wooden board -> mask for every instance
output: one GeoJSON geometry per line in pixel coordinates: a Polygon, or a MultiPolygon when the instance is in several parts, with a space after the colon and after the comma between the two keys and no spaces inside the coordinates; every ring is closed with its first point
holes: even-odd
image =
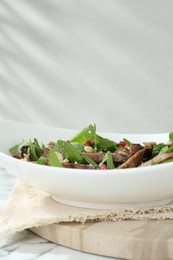
{"type": "Polygon", "coordinates": [[[35,233],[55,243],[71,248],[90,253],[106,256],[128,259],[143,260],[158,260],[173,259],[173,220],[165,220],[161,221],[133,221],[111,222],[98,222],[82,224],[74,223],[68,223],[54,224],[30,229],[35,233]]]}

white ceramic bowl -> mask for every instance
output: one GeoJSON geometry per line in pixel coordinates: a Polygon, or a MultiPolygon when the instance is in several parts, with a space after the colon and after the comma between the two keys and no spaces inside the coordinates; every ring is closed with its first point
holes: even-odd
{"type": "MultiPolygon", "coordinates": [[[[100,209],[133,208],[140,208],[165,205],[172,201],[173,197],[173,163],[169,163],[145,167],[137,168],[114,170],[95,170],[58,168],[41,165],[37,165],[19,160],[9,156],[8,149],[12,146],[22,141],[22,139],[32,139],[35,137],[41,142],[46,143],[60,139],[68,140],[75,135],[78,131],[41,126],[32,124],[0,120],[0,163],[12,173],[18,177],[26,180],[33,185],[44,191],[49,192],[55,201],[74,206],[100,209]]],[[[134,134],[119,134],[113,133],[109,134],[99,133],[103,136],[118,142],[124,137],[136,143],[146,141],[164,142],[168,141],[168,134],[134,134]]]]}

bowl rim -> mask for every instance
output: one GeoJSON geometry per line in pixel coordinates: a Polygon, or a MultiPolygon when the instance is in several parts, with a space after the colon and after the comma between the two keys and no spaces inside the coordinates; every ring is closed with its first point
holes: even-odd
{"type": "MultiPolygon", "coordinates": [[[[16,164],[29,167],[30,168],[37,167],[41,169],[50,169],[54,172],[55,171],[62,172],[67,175],[70,171],[70,174],[83,174],[110,175],[114,175],[116,176],[129,174],[133,175],[140,174],[157,171],[159,169],[168,169],[173,166],[173,162],[147,166],[142,167],[138,167],[121,169],[110,169],[104,170],[86,169],[82,169],[68,168],[60,167],[48,166],[31,163],[14,158],[8,154],[0,151],[0,159],[1,161],[1,157],[9,161],[10,160],[16,164]]],[[[73,132],[73,133],[78,131],[80,131],[75,129],[69,128],[59,128],[57,127],[34,123],[4,119],[0,119],[0,124],[4,123],[7,124],[15,124],[19,125],[28,126],[51,129],[58,130],[73,132]]],[[[99,134],[106,135],[121,135],[142,137],[143,136],[166,136],[170,133],[148,133],[144,134],[124,133],[102,132],[98,131],[99,134]]]]}

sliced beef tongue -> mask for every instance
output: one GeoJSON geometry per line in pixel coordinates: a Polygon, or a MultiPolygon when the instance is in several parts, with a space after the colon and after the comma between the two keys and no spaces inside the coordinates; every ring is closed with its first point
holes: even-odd
{"type": "Polygon", "coordinates": [[[138,151],[133,155],[125,162],[116,168],[119,169],[130,168],[137,167],[141,164],[142,160],[145,150],[145,148],[142,149],[138,151]]]}
{"type": "Polygon", "coordinates": [[[84,169],[94,169],[92,170],[96,169],[96,166],[84,164],[75,163],[63,162],[62,165],[63,163],[63,167],[68,168],[84,169]]]}
{"type": "Polygon", "coordinates": [[[153,155],[152,156],[153,147],[157,144],[154,142],[143,142],[145,149],[144,156],[143,157],[143,161],[147,161],[151,159],[152,159],[153,155]]]}
{"type": "Polygon", "coordinates": [[[127,161],[130,157],[129,155],[121,154],[117,155],[113,153],[112,155],[113,159],[114,162],[118,165],[123,163],[127,161]]]}
{"type": "MultiPolygon", "coordinates": [[[[139,144],[132,144],[130,149],[124,148],[126,147],[119,146],[113,154],[112,152],[113,161],[114,161],[116,165],[118,165],[117,169],[126,168],[130,168],[139,166],[141,164],[143,156],[145,149],[139,144]]],[[[103,159],[103,158],[106,153],[100,152],[96,153],[84,153],[88,156],[94,161],[97,163],[100,163],[103,159]]]]}
{"type": "Polygon", "coordinates": [[[130,155],[130,153],[129,149],[125,148],[127,147],[120,146],[115,150],[114,155],[128,156],[130,155]]]}
{"type": "Polygon", "coordinates": [[[143,163],[140,165],[141,167],[145,166],[149,166],[153,164],[154,163],[158,163],[158,164],[168,160],[171,159],[173,159],[173,152],[169,153],[160,154],[156,156],[152,159],[143,163]]]}
{"type": "MultiPolygon", "coordinates": [[[[128,160],[130,156],[124,153],[112,153],[112,156],[115,163],[118,164],[118,165],[123,163],[128,160]]],[[[100,163],[103,159],[106,153],[102,152],[97,152],[99,153],[84,153],[94,161],[97,163],[100,163]]]]}
{"type": "Polygon", "coordinates": [[[130,147],[129,152],[130,150],[130,156],[134,155],[135,153],[144,148],[143,147],[143,146],[139,144],[131,144],[130,147]]]}
{"type": "Polygon", "coordinates": [[[114,162],[118,165],[123,163],[127,161],[130,157],[130,153],[129,149],[128,149],[125,147],[119,146],[113,154],[112,154],[114,162]]]}
{"type": "Polygon", "coordinates": [[[91,158],[91,159],[97,163],[100,163],[102,161],[105,154],[106,153],[100,152],[96,152],[98,153],[82,153],[84,154],[91,158]]]}

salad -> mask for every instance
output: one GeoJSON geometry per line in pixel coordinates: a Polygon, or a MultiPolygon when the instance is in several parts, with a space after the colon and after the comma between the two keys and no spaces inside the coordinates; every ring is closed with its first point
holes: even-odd
{"type": "Polygon", "coordinates": [[[47,144],[40,144],[36,138],[32,140],[24,140],[20,143],[10,148],[9,151],[14,158],[37,164],[49,166],[70,168],[83,169],[103,170],[112,169],[118,169],[140,167],[164,163],[173,162],[173,132],[169,133],[168,142],[166,143],[145,142],[141,144],[137,143],[132,143],[130,140],[124,139],[117,142],[103,137],[97,134],[96,129],[96,124],[87,126],[70,140],[62,140],[52,141],[47,144]]]}

